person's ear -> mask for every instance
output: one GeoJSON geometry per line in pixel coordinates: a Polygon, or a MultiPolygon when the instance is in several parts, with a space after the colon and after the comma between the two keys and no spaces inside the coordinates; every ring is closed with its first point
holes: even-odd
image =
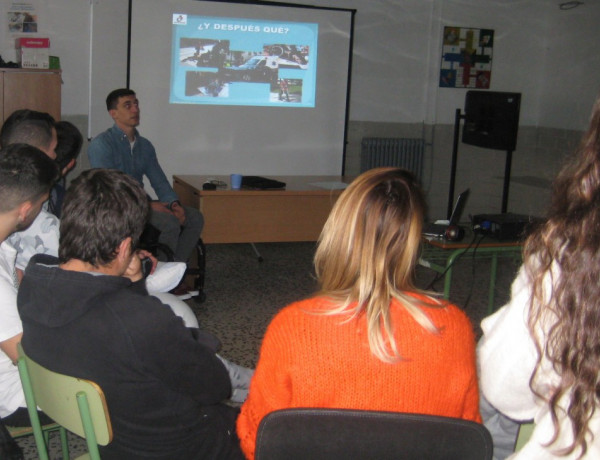
{"type": "Polygon", "coordinates": [[[117,257],[121,258],[123,260],[128,259],[130,256],[132,252],[132,239],[131,237],[127,237],[119,244],[117,257]]]}
{"type": "Polygon", "coordinates": [[[29,200],[24,202],[19,206],[18,211],[18,223],[20,224],[24,222],[28,217],[30,212],[33,207],[33,203],[29,200]]]}
{"type": "Polygon", "coordinates": [[[117,110],[115,109],[111,109],[107,112],[109,112],[109,114],[114,121],[117,113],[117,110]]]}
{"type": "Polygon", "coordinates": [[[75,159],[71,159],[67,165],[62,169],[61,175],[64,176],[72,169],[73,169],[76,163],[76,161],[75,159]]]}

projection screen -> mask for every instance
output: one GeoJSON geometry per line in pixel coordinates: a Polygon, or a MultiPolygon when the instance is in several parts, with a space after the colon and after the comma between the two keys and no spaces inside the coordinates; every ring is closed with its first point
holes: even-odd
{"type": "Polygon", "coordinates": [[[183,0],[131,0],[129,71],[129,85],[139,96],[141,112],[140,133],[151,140],[156,148],[160,163],[169,177],[174,174],[226,174],[235,173],[261,175],[342,174],[347,118],[354,10],[265,4],[183,0]]]}

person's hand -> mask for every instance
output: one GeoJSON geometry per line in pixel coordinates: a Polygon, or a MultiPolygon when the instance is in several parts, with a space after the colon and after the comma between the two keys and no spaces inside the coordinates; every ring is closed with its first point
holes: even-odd
{"type": "Polygon", "coordinates": [[[150,252],[146,250],[141,249],[137,251],[141,261],[145,258],[149,258],[152,262],[152,267],[150,273],[152,273],[155,271],[158,261],[156,257],[150,252]]]}
{"type": "Polygon", "coordinates": [[[171,206],[171,210],[172,212],[179,221],[180,225],[184,225],[186,219],[185,210],[179,203],[180,202],[174,201],[171,206]]]}
{"type": "Polygon", "coordinates": [[[15,270],[17,277],[19,285],[21,283],[24,276],[24,271],[16,267],[15,266],[15,270]]]}
{"type": "Polygon", "coordinates": [[[129,278],[133,282],[139,281],[143,278],[143,274],[142,270],[141,259],[146,256],[142,256],[141,258],[139,252],[136,251],[132,256],[130,260],[129,264],[127,268],[123,274],[123,276],[129,278]]]}

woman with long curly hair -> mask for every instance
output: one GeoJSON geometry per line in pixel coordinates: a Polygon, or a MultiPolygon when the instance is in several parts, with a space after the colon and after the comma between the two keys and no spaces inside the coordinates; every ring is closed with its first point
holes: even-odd
{"type": "Polygon", "coordinates": [[[313,297],[290,305],[278,313],[267,329],[249,395],[238,419],[237,429],[246,458],[254,458],[256,432],[262,417],[275,410],[296,407],[336,408],[421,413],[480,421],[473,329],[468,317],[456,306],[431,297],[414,286],[414,271],[418,256],[424,212],[424,197],[413,175],[396,167],[369,170],[357,178],[339,197],[323,229],[314,260],[320,291],[313,297]]]}
{"type": "Polygon", "coordinates": [[[600,459],[600,97],[593,108],[590,126],[576,152],[559,174],[553,185],[552,200],[546,221],[529,236],[524,247],[524,264],[512,287],[512,297],[510,303],[481,323],[484,334],[479,350],[482,391],[488,401],[497,409],[514,420],[534,419],[536,425],[530,440],[513,458],[600,459]]]}

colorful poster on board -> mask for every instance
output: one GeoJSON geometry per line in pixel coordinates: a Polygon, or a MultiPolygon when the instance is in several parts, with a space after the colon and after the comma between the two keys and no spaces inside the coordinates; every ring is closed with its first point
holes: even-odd
{"type": "Polygon", "coordinates": [[[21,37],[36,37],[41,33],[45,34],[49,33],[43,27],[49,0],[24,0],[20,1],[8,0],[2,0],[0,3],[0,55],[3,61],[12,65],[16,66],[18,61],[17,48],[15,45],[15,39],[21,37]]]}
{"type": "Polygon", "coordinates": [[[457,27],[444,27],[439,87],[490,89],[493,43],[494,31],[489,29],[480,29],[457,27]]]}
{"type": "Polygon", "coordinates": [[[33,34],[38,32],[38,19],[39,1],[14,1],[10,3],[6,16],[8,28],[8,32],[12,34],[33,34]]]}

